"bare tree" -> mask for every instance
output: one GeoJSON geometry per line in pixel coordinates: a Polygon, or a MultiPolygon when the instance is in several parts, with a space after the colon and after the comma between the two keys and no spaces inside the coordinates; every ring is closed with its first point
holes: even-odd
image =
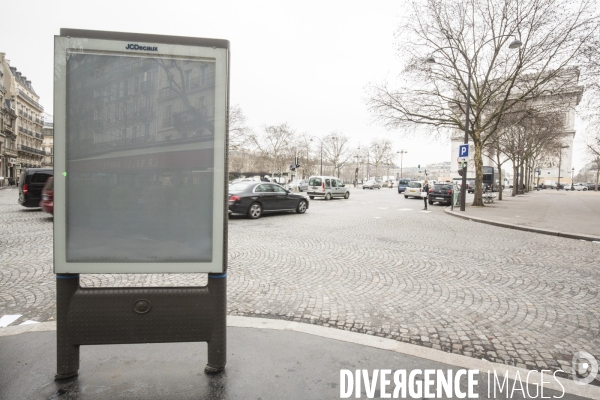
{"type": "Polygon", "coordinates": [[[249,136],[249,140],[258,150],[259,155],[264,158],[268,168],[265,168],[275,175],[277,171],[287,171],[286,161],[288,161],[291,152],[291,148],[294,141],[295,131],[286,123],[278,125],[264,126],[261,134],[251,133],[249,136]]]}
{"type": "Polygon", "coordinates": [[[598,191],[598,188],[600,176],[600,134],[597,130],[587,139],[586,146],[586,150],[592,161],[596,166],[596,180],[595,191],[598,191]]]}
{"type": "Polygon", "coordinates": [[[247,119],[242,110],[240,106],[236,104],[232,106],[229,112],[229,147],[234,148],[241,149],[248,143],[249,135],[251,134],[251,130],[247,124],[247,119]]]}
{"type": "Polygon", "coordinates": [[[391,130],[406,124],[416,124],[431,128],[428,132],[443,129],[465,131],[466,103],[470,101],[468,136],[473,141],[476,178],[474,205],[482,207],[483,149],[493,138],[504,114],[520,103],[560,89],[562,71],[583,52],[583,46],[599,27],[592,0],[582,0],[575,5],[567,0],[548,1],[544,0],[412,0],[413,12],[397,33],[404,66],[398,88],[385,83],[370,85],[369,106],[376,119],[391,130]],[[424,64],[426,56],[429,61],[435,61],[436,66],[424,64]]]}
{"type": "Polygon", "coordinates": [[[351,159],[351,155],[348,141],[348,137],[339,132],[334,132],[331,134],[332,140],[323,141],[323,155],[324,159],[333,165],[333,174],[340,178],[340,171],[351,159]]]}
{"type": "MultiPolygon", "coordinates": [[[[552,109],[545,103],[541,105],[534,103],[524,103],[513,108],[511,112],[504,115],[499,125],[497,139],[492,143],[498,154],[503,153],[513,164],[513,186],[512,197],[522,191],[523,186],[528,187],[526,179],[534,169],[534,165],[541,166],[542,160],[554,155],[559,147],[564,146],[563,141],[565,137],[564,127],[565,117],[564,107],[552,109]]],[[[542,164],[547,165],[547,161],[542,164]]]]}
{"type": "Polygon", "coordinates": [[[370,145],[368,148],[369,154],[373,164],[375,164],[375,176],[379,176],[378,171],[380,164],[386,160],[392,158],[392,153],[393,153],[391,140],[386,139],[382,139],[378,138],[372,140],[370,145]]]}

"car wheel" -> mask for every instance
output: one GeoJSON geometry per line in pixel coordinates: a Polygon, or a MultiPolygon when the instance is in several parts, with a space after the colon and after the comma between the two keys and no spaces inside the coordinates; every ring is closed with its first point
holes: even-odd
{"type": "Polygon", "coordinates": [[[363,187],[363,191],[364,190],[367,188],[363,187]]]}
{"type": "Polygon", "coordinates": [[[430,205],[433,205],[433,201],[428,201],[429,206],[430,205]]]}
{"type": "Polygon", "coordinates": [[[296,213],[301,214],[305,213],[305,212],[307,209],[307,203],[305,200],[301,200],[298,205],[297,210],[296,208],[296,213]]]}
{"type": "Polygon", "coordinates": [[[404,198],[407,199],[408,199],[408,196],[405,195],[404,198]]]}
{"type": "Polygon", "coordinates": [[[348,199],[350,195],[349,191],[348,193],[347,191],[344,196],[344,199],[348,199]]]}
{"type": "Polygon", "coordinates": [[[327,193],[325,196],[325,200],[331,200],[331,197],[332,199],[331,193],[327,193]]]}
{"type": "Polygon", "coordinates": [[[260,204],[256,202],[251,204],[248,210],[247,214],[248,218],[253,219],[259,219],[262,214],[262,208],[260,204]]]}
{"type": "Polygon", "coordinates": [[[309,197],[311,200],[314,199],[314,196],[309,196],[309,197]]]}
{"type": "Polygon", "coordinates": [[[588,189],[587,188],[583,188],[583,191],[587,191],[588,189]]]}

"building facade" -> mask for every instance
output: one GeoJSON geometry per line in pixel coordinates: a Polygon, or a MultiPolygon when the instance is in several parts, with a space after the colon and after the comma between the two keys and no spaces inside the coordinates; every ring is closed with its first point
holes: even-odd
{"type": "Polygon", "coordinates": [[[4,93],[3,112],[4,156],[3,165],[6,161],[6,168],[1,171],[12,181],[17,179],[22,169],[33,167],[41,167],[45,155],[42,149],[43,133],[43,123],[42,114],[44,109],[39,102],[39,97],[33,88],[31,81],[13,66],[10,65],[10,61],[5,58],[5,54],[0,53],[0,60],[2,65],[4,93]],[[9,126],[8,122],[11,118],[14,122],[9,126]]]}
{"type": "MultiPolygon", "coordinates": [[[[547,180],[557,181],[560,175],[560,182],[571,182],[571,177],[573,153],[573,142],[575,135],[575,108],[580,102],[584,87],[578,85],[579,73],[578,68],[570,68],[563,71],[550,81],[537,97],[529,102],[535,102],[535,106],[540,109],[551,109],[563,113],[563,149],[556,156],[547,158],[540,169],[540,177],[542,181],[547,180]]],[[[451,140],[451,177],[459,178],[458,150],[460,145],[464,143],[464,131],[454,130],[451,140]]],[[[469,141],[470,146],[469,151],[471,155],[467,168],[467,176],[470,180],[475,178],[474,149],[473,143],[469,141]]],[[[496,167],[495,162],[483,154],[483,166],[496,167]]],[[[512,171],[512,165],[509,161],[502,166],[508,171],[512,171]]],[[[503,173],[503,177],[509,178],[510,173],[503,173]]]]}
{"type": "Polygon", "coordinates": [[[11,74],[8,60],[5,59],[5,54],[0,52],[0,186],[7,186],[15,183],[17,174],[16,170],[17,156],[18,158],[17,147],[16,124],[17,116],[15,110],[15,102],[9,90],[11,83],[11,74]]]}
{"type": "Polygon", "coordinates": [[[44,113],[43,116],[43,149],[45,153],[45,156],[42,163],[42,167],[47,168],[53,168],[54,164],[54,158],[53,135],[53,120],[51,115],[44,113]]]}

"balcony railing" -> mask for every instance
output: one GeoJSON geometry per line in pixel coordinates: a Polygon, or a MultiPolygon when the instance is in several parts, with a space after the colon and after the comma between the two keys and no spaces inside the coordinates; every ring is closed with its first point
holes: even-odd
{"type": "Polygon", "coordinates": [[[20,90],[18,92],[19,95],[35,106],[39,109],[43,111],[45,109],[40,104],[27,95],[24,91],[20,90]]]}
{"type": "Polygon", "coordinates": [[[45,151],[40,149],[38,149],[23,145],[19,145],[19,150],[22,151],[27,152],[32,154],[45,155],[45,151]]]}

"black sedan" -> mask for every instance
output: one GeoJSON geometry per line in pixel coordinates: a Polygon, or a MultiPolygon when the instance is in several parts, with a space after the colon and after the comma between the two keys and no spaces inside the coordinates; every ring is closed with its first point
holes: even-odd
{"type": "Polygon", "coordinates": [[[428,191],[428,204],[431,205],[435,202],[452,204],[451,203],[454,193],[461,193],[458,185],[450,183],[443,184],[434,184],[432,188],[428,191]]]}
{"type": "Polygon", "coordinates": [[[229,185],[229,198],[228,202],[229,212],[233,214],[245,214],[248,218],[257,219],[264,213],[272,212],[291,211],[301,214],[307,210],[309,205],[309,200],[302,195],[289,192],[282,187],[274,183],[258,182],[246,182],[248,181],[229,185]]]}

